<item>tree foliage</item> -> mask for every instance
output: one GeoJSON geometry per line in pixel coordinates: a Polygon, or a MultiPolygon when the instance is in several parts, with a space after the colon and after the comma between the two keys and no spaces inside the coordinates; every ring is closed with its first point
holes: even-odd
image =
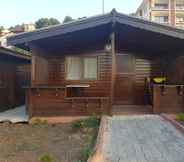
{"type": "Polygon", "coordinates": [[[4,31],[4,27],[2,26],[0,26],[0,35],[2,31],[3,29],[4,31]]]}
{"type": "Polygon", "coordinates": [[[74,20],[71,16],[66,16],[63,21],[63,23],[65,23],[70,22],[74,20]]]}
{"type": "Polygon", "coordinates": [[[37,29],[50,26],[52,25],[56,25],[61,23],[56,19],[54,18],[42,18],[38,20],[35,22],[35,25],[37,29]]]}

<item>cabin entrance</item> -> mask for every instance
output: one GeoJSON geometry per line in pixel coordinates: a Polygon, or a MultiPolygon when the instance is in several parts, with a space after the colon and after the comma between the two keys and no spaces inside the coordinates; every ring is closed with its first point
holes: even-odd
{"type": "Polygon", "coordinates": [[[114,94],[114,104],[117,105],[122,105],[122,104],[126,105],[130,105],[134,104],[134,87],[135,69],[135,59],[133,55],[129,54],[116,54],[116,76],[114,94]]]}

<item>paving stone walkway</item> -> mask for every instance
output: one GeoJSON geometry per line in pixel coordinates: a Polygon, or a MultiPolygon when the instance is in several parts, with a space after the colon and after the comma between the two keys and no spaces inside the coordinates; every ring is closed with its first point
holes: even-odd
{"type": "Polygon", "coordinates": [[[104,142],[102,146],[103,148],[104,162],[184,162],[184,136],[172,125],[168,122],[163,119],[159,116],[155,115],[142,115],[140,116],[133,116],[109,117],[108,119],[104,142]]]}
{"type": "Polygon", "coordinates": [[[28,122],[28,115],[26,113],[26,109],[25,105],[17,107],[16,108],[5,111],[0,113],[0,122],[7,121],[14,123],[24,122],[28,122]]]}

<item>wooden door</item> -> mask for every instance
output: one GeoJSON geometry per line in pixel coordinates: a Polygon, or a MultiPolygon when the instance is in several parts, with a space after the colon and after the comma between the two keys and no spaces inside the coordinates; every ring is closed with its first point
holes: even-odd
{"type": "Polygon", "coordinates": [[[114,100],[114,104],[133,104],[134,97],[134,87],[135,69],[135,61],[133,55],[127,54],[117,54],[116,59],[116,75],[114,100]]]}

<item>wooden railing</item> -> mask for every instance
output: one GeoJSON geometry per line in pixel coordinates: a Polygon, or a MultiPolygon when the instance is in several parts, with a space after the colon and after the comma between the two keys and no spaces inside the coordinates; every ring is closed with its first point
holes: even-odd
{"type": "Polygon", "coordinates": [[[27,97],[26,103],[29,113],[30,117],[35,116],[48,116],[69,115],[73,116],[82,115],[87,115],[98,114],[96,115],[104,114],[108,114],[109,110],[109,106],[110,106],[108,97],[96,97],[98,96],[92,97],[67,97],[66,94],[66,87],[52,86],[38,86],[34,87],[24,87],[27,88],[27,97]]]}
{"type": "Polygon", "coordinates": [[[161,85],[155,84],[153,86],[153,109],[155,113],[176,113],[183,112],[184,110],[184,85],[172,84],[165,84],[161,85]]]}

